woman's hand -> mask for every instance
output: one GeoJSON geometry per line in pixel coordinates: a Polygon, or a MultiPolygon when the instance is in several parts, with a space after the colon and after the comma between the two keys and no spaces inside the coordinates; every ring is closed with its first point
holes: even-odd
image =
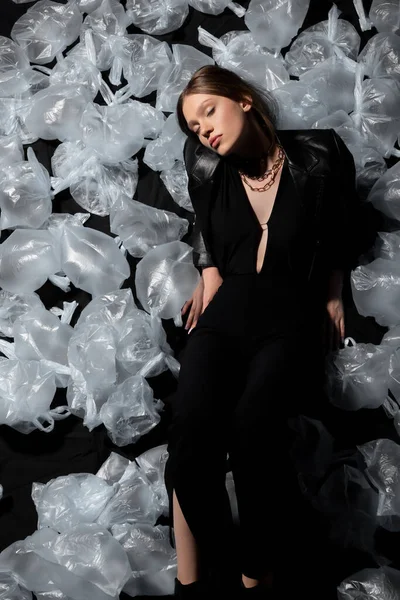
{"type": "Polygon", "coordinates": [[[196,326],[200,316],[211,301],[223,280],[217,268],[213,267],[203,268],[202,276],[192,296],[184,305],[180,314],[184,315],[190,307],[190,311],[184,328],[190,332],[196,326]]]}
{"type": "Polygon", "coordinates": [[[344,317],[344,309],[342,299],[340,296],[335,298],[330,298],[327,303],[326,308],[326,316],[325,333],[326,349],[328,352],[338,350],[340,346],[340,343],[343,343],[345,334],[344,317]]]}

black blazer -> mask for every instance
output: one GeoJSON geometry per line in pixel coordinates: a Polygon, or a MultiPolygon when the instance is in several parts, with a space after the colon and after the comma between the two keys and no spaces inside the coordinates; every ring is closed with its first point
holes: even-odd
{"type": "MultiPolygon", "coordinates": [[[[309,129],[305,130],[277,130],[277,136],[288,158],[289,170],[296,186],[299,198],[306,215],[307,229],[304,233],[304,243],[293,259],[309,280],[321,283],[333,269],[339,268],[348,272],[357,266],[360,253],[366,250],[361,228],[361,203],[356,191],[356,176],[353,156],[343,141],[334,130],[309,129]]],[[[184,148],[184,157],[188,178],[188,190],[195,213],[195,217],[191,243],[194,249],[193,260],[197,267],[217,266],[223,277],[223,267],[220,257],[215,255],[210,243],[209,209],[217,190],[220,159],[218,154],[208,149],[195,138],[187,137],[184,148]]],[[[367,247],[371,240],[366,235],[367,243],[367,247]]]]}

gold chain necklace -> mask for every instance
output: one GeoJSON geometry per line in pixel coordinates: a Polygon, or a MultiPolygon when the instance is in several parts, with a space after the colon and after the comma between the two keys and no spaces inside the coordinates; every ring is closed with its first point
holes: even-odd
{"type": "MultiPolygon", "coordinates": [[[[277,159],[273,162],[272,168],[264,172],[263,176],[252,176],[246,175],[243,171],[239,170],[239,173],[244,183],[249,186],[252,191],[263,192],[269,189],[273,184],[276,178],[278,172],[284,161],[285,157],[284,151],[282,147],[278,145],[278,155],[277,159]],[[264,179],[270,178],[264,186],[259,188],[255,188],[251,186],[247,179],[256,180],[260,182],[266,180],[264,179]]],[[[261,160],[261,166],[265,165],[265,160],[263,157],[261,160]]]]}

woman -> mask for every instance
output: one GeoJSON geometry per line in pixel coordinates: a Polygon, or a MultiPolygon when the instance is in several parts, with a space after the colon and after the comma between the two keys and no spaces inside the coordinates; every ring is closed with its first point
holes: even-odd
{"type": "Polygon", "coordinates": [[[184,598],[207,597],[207,572],[217,573],[228,596],[268,597],[272,581],[275,524],[282,521],[282,498],[278,492],[287,483],[291,467],[286,456],[289,443],[287,419],[310,409],[317,400],[323,374],[322,327],[327,317],[326,337],[329,349],[336,349],[345,336],[342,294],[343,278],[356,263],[358,254],[349,234],[356,200],[354,159],[334,130],[276,131],[272,99],[228,69],[207,65],[195,72],[177,102],[177,119],[186,136],[185,161],[189,179],[189,190],[196,216],[193,243],[197,265],[201,270],[202,278],[191,299],[183,307],[189,334],[182,359],[177,391],[173,399],[166,481],[169,493],[178,566],[175,595],[184,598]],[[228,455],[234,479],[239,515],[239,537],[234,530],[225,481],[228,455]],[[237,584],[229,579],[230,571],[241,573],[237,584]],[[308,403],[300,403],[305,394],[308,403]]]}

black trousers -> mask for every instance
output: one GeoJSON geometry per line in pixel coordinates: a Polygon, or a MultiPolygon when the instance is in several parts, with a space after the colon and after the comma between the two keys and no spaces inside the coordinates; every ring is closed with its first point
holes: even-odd
{"type": "Polygon", "coordinates": [[[237,566],[246,576],[258,579],[272,567],[280,546],[291,542],[282,536],[290,535],[287,514],[299,493],[295,474],[289,458],[290,430],[287,424],[289,418],[302,412],[301,398],[306,390],[308,399],[312,397],[310,369],[318,364],[318,352],[315,340],[304,327],[279,335],[246,338],[231,336],[206,327],[196,327],[190,335],[183,353],[177,391],[172,400],[172,415],[168,444],[169,457],[166,465],[165,480],[169,495],[172,519],[172,493],[174,489],[186,520],[208,565],[220,570],[237,566]],[[235,532],[225,482],[228,455],[233,474],[240,522],[239,532],[235,532]]]}

